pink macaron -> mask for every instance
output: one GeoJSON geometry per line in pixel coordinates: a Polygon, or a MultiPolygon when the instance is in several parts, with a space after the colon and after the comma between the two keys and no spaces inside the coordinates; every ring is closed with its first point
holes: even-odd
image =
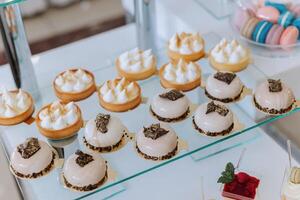
{"type": "Polygon", "coordinates": [[[280,45],[285,45],[283,46],[291,45],[296,43],[299,36],[299,30],[294,26],[290,26],[286,28],[283,32],[280,38],[280,45]]]}
{"type": "Polygon", "coordinates": [[[300,4],[295,4],[297,5],[293,5],[290,7],[290,11],[297,17],[300,17],[300,4]]]}
{"type": "Polygon", "coordinates": [[[276,8],[269,6],[264,6],[260,8],[259,8],[256,13],[257,17],[263,20],[265,20],[273,23],[277,23],[278,19],[280,15],[280,13],[276,8]]]}
{"type": "Polygon", "coordinates": [[[250,16],[250,14],[248,10],[242,8],[238,8],[236,12],[235,13],[233,20],[234,25],[239,29],[237,30],[241,30],[241,29],[245,23],[249,20],[250,16]]]}
{"type": "Polygon", "coordinates": [[[270,30],[267,36],[266,40],[266,44],[273,45],[279,45],[280,43],[280,39],[283,32],[284,31],[284,27],[281,26],[277,24],[274,24],[270,30]]]}

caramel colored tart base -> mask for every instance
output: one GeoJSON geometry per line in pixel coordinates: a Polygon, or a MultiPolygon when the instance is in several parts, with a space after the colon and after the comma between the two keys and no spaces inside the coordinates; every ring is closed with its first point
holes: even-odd
{"type": "Polygon", "coordinates": [[[238,63],[236,64],[224,63],[220,63],[215,60],[212,56],[209,56],[209,61],[211,66],[215,69],[219,71],[226,71],[235,72],[239,72],[245,69],[250,63],[250,57],[248,52],[248,55],[242,60],[238,63]]]}
{"type": "MultiPolygon", "coordinates": [[[[80,101],[85,99],[92,95],[96,90],[96,87],[94,75],[90,72],[86,70],[84,70],[88,75],[92,77],[92,83],[84,90],[80,92],[66,92],[62,91],[59,87],[56,86],[55,82],[56,78],[64,73],[65,72],[62,72],[58,75],[55,78],[53,82],[53,86],[55,94],[63,103],[67,103],[73,101],[80,101]]],[[[74,72],[78,69],[72,69],[70,71],[74,72]]]]}

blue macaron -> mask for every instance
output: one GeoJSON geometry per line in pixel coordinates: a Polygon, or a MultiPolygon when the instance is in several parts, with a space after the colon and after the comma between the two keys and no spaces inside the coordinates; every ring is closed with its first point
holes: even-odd
{"type": "Polygon", "coordinates": [[[260,43],[265,43],[267,35],[272,27],[274,25],[271,22],[263,20],[264,21],[260,21],[256,26],[252,34],[252,40],[260,43]]]}
{"type": "MultiPolygon", "coordinates": [[[[293,21],[292,25],[296,27],[299,31],[300,33],[300,17],[297,18],[293,21]]],[[[299,37],[300,39],[300,34],[299,37]]]]}
{"type": "Polygon", "coordinates": [[[270,1],[266,1],[265,4],[265,6],[270,6],[275,8],[281,13],[286,13],[284,12],[288,11],[288,9],[286,5],[281,3],[278,3],[270,1]]]}
{"type": "Polygon", "coordinates": [[[278,24],[286,28],[286,27],[290,26],[293,22],[294,18],[294,14],[289,11],[287,11],[283,13],[279,16],[278,23],[278,24]]]}

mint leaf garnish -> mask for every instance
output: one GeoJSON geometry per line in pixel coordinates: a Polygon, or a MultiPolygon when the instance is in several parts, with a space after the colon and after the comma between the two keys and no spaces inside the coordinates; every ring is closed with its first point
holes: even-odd
{"type": "Polygon", "coordinates": [[[226,184],[227,183],[231,183],[234,179],[234,173],[235,169],[233,164],[231,162],[227,163],[227,164],[225,168],[225,172],[224,170],[221,174],[222,176],[218,179],[218,183],[226,184]]]}

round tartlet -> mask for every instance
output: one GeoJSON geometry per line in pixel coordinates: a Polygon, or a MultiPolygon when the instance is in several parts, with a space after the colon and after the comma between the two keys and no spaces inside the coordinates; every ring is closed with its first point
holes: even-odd
{"type": "Polygon", "coordinates": [[[205,91],[206,96],[211,99],[225,103],[233,102],[239,99],[243,91],[244,87],[244,86],[240,79],[236,74],[229,72],[218,72],[209,76],[206,82],[205,91]]]}
{"type": "Polygon", "coordinates": [[[94,75],[90,72],[84,69],[71,69],[66,71],[65,71],[56,76],[53,82],[53,86],[56,96],[63,102],[79,101],[87,98],[93,94],[96,90],[96,87],[94,75]]]}
{"type": "Polygon", "coordinates": [[[259,85],[256,90],[253,97],[254,103],[256,108],[261,111],[265,113],[273,115],[282,114],[286,113],[293,109],[293,106],[295,102],[295,98],[293,93],[291,89],[285,84],[279,80],[268,79],[259,85]]]}
{"type": "Polygon", "coordinates": [[[183,60],[181,58],[177,64],[168,63],[160,68],[159,73],[161,85],[165,88],[169,88],[178,90],[183,91],[189,91],[201,85],[201,70],[199,65],[195,63],[191,62],[187,63],[183,60]]]}
{"type": "Polygon", "coordinates": [[[99,187],[104,184],[108,177],[108,171],[107,173],[108,168],[106,162],[100,155],[88,154],[78,150],[68,158],[65,162],[63,169],[63,177],[65,186],[71,189],[78,191],[90,191],[95,189],[99,187]]]}
{"type": "Polygon", "coordinates": [[[50,139],[58,140],[68,138],[76,134],[80,130],[83,125],[83,121],[81,111],[79,107],[75,103],[71,102],[67,104],[59,102],[55,102],[45,106],[38,112],[36,119],[36,124],[38,129],[41,134],[50,139]]]}
{"type": "Polygon", "coordinates": [[[195,129],[199,132],[208,136],[222,136],[228,134],[233,130],[234,126],[234,122],[233,113],[222,103],[211,101],[211,102],[200,105],[197,109],[193,118],[193,122],[195,129]]]}
{"type": "Polygon", "coordinates": [[[209,61],[212,67],[220,71],[225,71],[238,72],[243,70],[249,65],[251,61],[250,50],[244,47],[235,40],[230,41],[229,43],[226,39],[222,39],[219,44],[216,45],[210,52],[209,57],[209,61]]]}
{"type": "Polygon", "coordinates": [[[34,102],[30,94],[20,89],[18,90],[10,91],[4,90],[0,95],[0,125],[7,125],[5,126],[15,125],[21,123],[25,121],[31,117],[34,111],[34,102]]]}
{"type": "Polygon", "coordinates": [[[156,71],[156,59],[152,53],[151,49],[144,51],[140,50],[136,48],[128,52],[126,52],[122,54],[117,58],[115,63],[117,70],[120,75],[121,76],[126,78],[126,79],[131,81],[142,80],[146,79],[152,76],[156,71]]]}
{"type": "Polygon", "coordinates": [[[142,99],[141,94],[141,89],[137,82],[131,82],[124,78],[120,79],[118,78],[116,79],[107,81],[102,85],[100,87],[98,91],[98,94],[100,105],[107,110],[115,112],[124,112],[132,109],[136,107],[140,104],[142,99]]]}
{"type": "Polygon", "coordinates": [[[17,146],[13,151],[10,158],[10,167],[13,174],[18,178],[31,179],[37,178],[45,175],[49,172],[54,168],[54,164],[56,157],[56,155],[51,147],[47,143],[36,138],[28,138],[24,143],[17,146]]]}
{"type": "Polygon", "coordinates": [[[158,120],[166,122],[170,122],[179,121],[185,119],[188,115],[190,111],[190,103],[188,99],[184,94],[179,91],[175,90],[169,90],[171,91],[167,91],[164,93],[155,95],[151,102],[150,109],[151,112],[158,120]]]}
{"type": "Polygon", "coordinates": [[[156,160],[164,160],[169,159],[174,156],[177,152],[178,148],[178,138],[175,132],[169,125],[163,123],[159,123],[157,124],[153,124],[148,127],[144,127],[136,136],[136,148],[139,154],[145,158],[145,159],[156,160]]]}
{"type": "Polygon", "coordinates": [[[92,119],[88,121],[85,127],[84,138],[84,142],[86,146],[90,149],[94,151],[101,152],[110,152],[114,150],[120,146],[124,137],[127,132],[127,128],[123,125],[119,118],[116,117],[112,115],[99,113],[96,118],[97,119],[92,119]]]}
{"type": "Polygon", "coordinates": [[[199,33],[187,33],[183,32],[180,34],[176,34],[169,40],[168,45],[168,56],[169,56],[171,60],[176,61],[183,59],[187,61],[196,61],[204,57],[205,55],[205,43],[203,39],[200,35],[199,33]]]}

